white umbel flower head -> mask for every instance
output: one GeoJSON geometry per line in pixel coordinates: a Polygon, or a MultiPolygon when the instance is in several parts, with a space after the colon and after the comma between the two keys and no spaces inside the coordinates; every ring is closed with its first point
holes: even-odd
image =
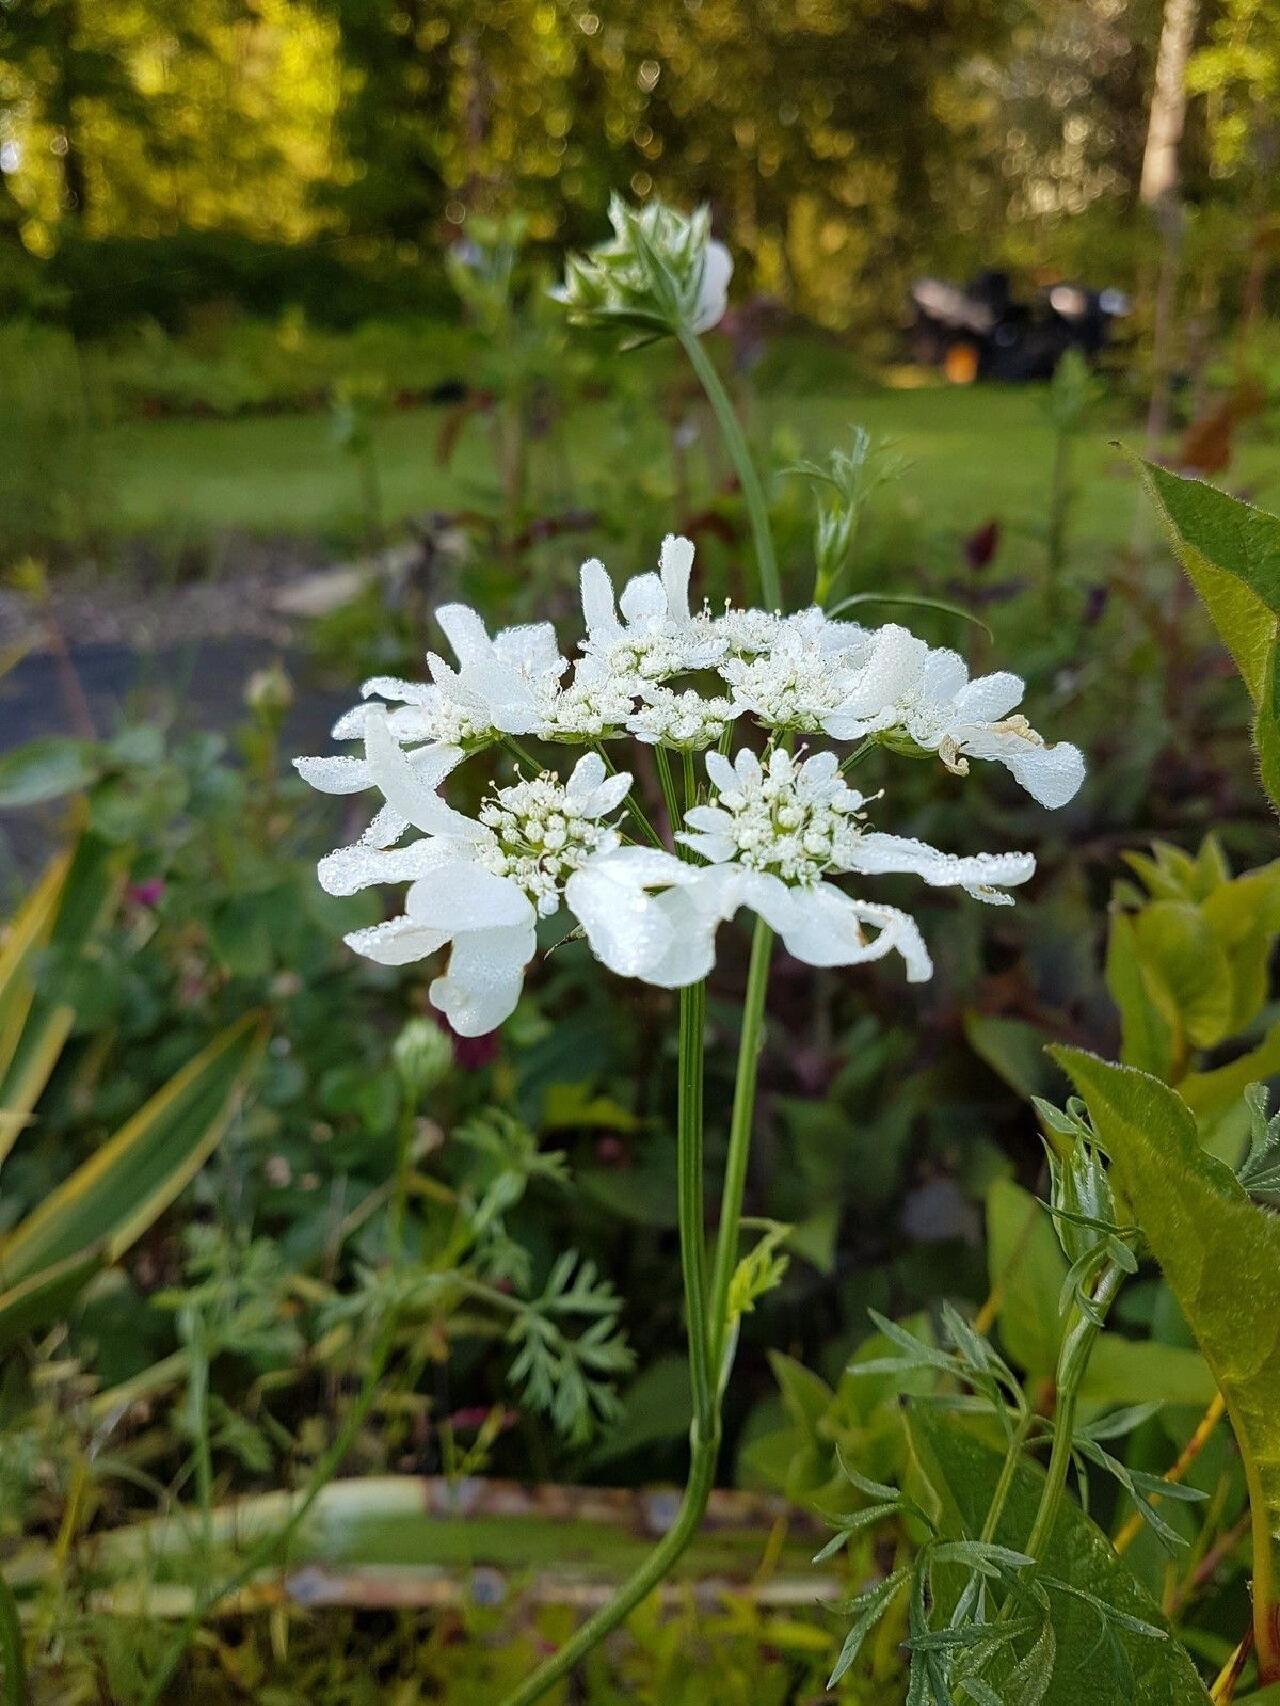
{"type": "Polygon", "coordinates": [[[345,940],[354,950],[384,964],[398,965],[422,959],[452,944],[448,971],[430,984],[430,998],[461,1036],[478,1036],[497,1028],[514,1010],[536,942],[536,921],[558,911],[567,879],[593,856],[616,850],[620,837],[605,820],[618,808],[632,784],[628,773],[608,775],[599,754],[584,754],[566,783],[546,773],[496,790],[474,821],[446,806],[435,789],[462,755],[457,749],[427,748],[430,763],[404,752],[384,724],[370,721],[367,737],[369,766],[392,807],[408,824],[425,832],[422,838],[400,848],[379,848],[363,842],[322,859],[318,876],[327,893],[348,894],[380,882],[409,882],[403,913],[382,924],[349,934],[345,940]]]}
{"type": "Polygon", "coordinates": [[[511,1012],[535,947],[535,924],[567,904],[596,955],[615,972],[671,988],[708,975],[719,926],[745,907],[766,920],[793,956],[818,966],[855,965],[899,953],[911,981],[929,977],[932,967],[920,931],[909,913],[845,892],[842,881],[906,875],[1003,906],[1036,869],[1028,852],[955,855],[872,826],[869,799],[846,783],[834,751],[797,758],[788,748],[797,733],[935,753],[960,775],[973,757],[1000,762],[1043,805],[1061,806],[1080,786],[1084,763],[1073,745],[1047,746],[1020,715],[1023,682],[1005,672],[970,680],[964,661],[892,624],[875,630],[832,619],[817,607],[794,614],[728,608],[715,618],[690,603],[693,544],[669,535],[657,571],[633,576],[618,597],[603,565],[593,560],[580,571],[585,635],[571,674],[549,623],[512,627],[491,636],[475,611],[454,603],[439,613],[457,665],[432,656],[427,684],[378,677],[365,685],[367,703],[340,721],[336,735],[364,740],[363,756],[299,759],[298,770],[313,786],[338,795],[376,787],[384,801],[361,840],[321,861],[320,881],[335,894],[386,881],[409,884],[402,915],[348,938],[357,951],[395,965],[451,947],[448,970],[431,985],[431,997],[463,1035],[490,1030],[511,1012]],[[670,751],[705,752],[711,795],[670,826],[683,854],[628,843],[624,803],[636,814],[631,830],[652,842],[653,831],[631,796],[631,777],[591,751],[564,781],[548,771],[494,789],[473,819],[448,807],[438,790],[464,757],[504,739],[526,736],[569,746],[632,739],[670,751]],[[764,761],[745,743],[731,762],[721,749],[738,718],[768,736],[764,761]]]}
{"type": "Polygon", "coordinates": [[[627,582],[616,604],[613,585],[603,564],[593,558],[581,568],[581,595],[586,634],[581,649],[594,670],[629,688],[635,698],[650,684],[660,684],[672,677],[712,667],[722,657],[725,643],[708,617],[691,613],[688,591],[695,549],[689,540],[669,535],[662,544],[659,572],[636,575],[627,582]]]}
{"type": "Polygon", "coordinates": [[[729,249],[710,236],[709,214],[705,206],[686,216],[655,198],[636,208],[614,195],[608,212],[614,235],[584,256],[569,256],[563,282],[550,293],[566,306],[573,321],[585,324],[612,324],[650,334],[686,330],[698,336],[717,325],[725,313],[733,263],[729,249]]]}
{"type": "Polygon", "coordinates": [[[1040,805],[1055,809],[1069,802],[1084,781],[1084,758],[1071,743],[1047,744],[1022,715],[1011,715],[1024,696],[1025,685],[1017,675],[1001,672],[971,680],[963,659],[950,650],[934,649],[896,624],[881,629],[861,675],[853,682],[843,703],[821,721],[825,732],[839,740],[858,740],[874,735],[898,737],[922,750],[937,752],[950,771],[967,775],[969,758],[988,759],[1003,765],[1040,805]]]}

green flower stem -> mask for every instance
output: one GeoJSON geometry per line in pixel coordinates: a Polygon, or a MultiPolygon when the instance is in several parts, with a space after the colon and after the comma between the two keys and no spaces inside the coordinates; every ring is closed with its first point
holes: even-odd
{"type": "Polygon", "coordinates": [[[1060,1349],[1057,1373],[1057,1399],[1051,1455],[1037,1513],[1030,1534],[1022,1550],[1033,1559],[1040,1560],[1049,1541],[1065,1487],[1072,1450],[1074,1427],[1080,1388],[1105,1315],[1124,1281],[1125,1272],[1117,1263],[1109,1262],[1102,1272],[1092,1298],[1094,1319],[1078,1308],[1060,1349]]]}
{"type": "Polygon", "coordinates": [[[720,1441],[720,1402],[729,1367],[733,1325],[728,1318],[728,1298],[736,1257],[747,1168],[773,936],[767,924],[756,922],[741,1031],[738,1067],[709,1314],[692,1268],[703,1261],[701,1212],[702,1026],[693,1004],[704,1001],[704,990],[682,1002],[679,1206],[682,1257],[689,1317],[691,1379],[694,1401],[690,1471],[677,1520],[656,1548],[608,1604],[595,1613],[566,1644],[505,1701],[503,1706],[531,1706],[564,1677],[659,1585],[696,1536],[713,1485],[720,1441]],[[700,1335],[706,1347],[704,1390],[696,1361],[700,1335]],[[718,1384],[710,1386],[710,1370],[719,1370],[718,1384]],[[695,1158],[699,1180],[693,1179],[695,1158]]]}
{"type": "Polygon", "coordinates": [[[713,1484],[719,1445],[718,1432],[699,1438],[695,1426],[689,1477],[676,1520],[656,1548],[620,1589],[617,1595],[585,1622],[573,1637],[504,1702],[502,1706],[531,1706],[564,1677],[622,1622],[661,1583],[697,1534],[713,1484]]]}
{"type": "Polygon", "coordinates": [[[1029,1409],[1023,1413],[1010,1437],[1005,1458],[979,1538],[985,1544],[993,1541],[1030,1431],[1035,1421],[1034,1413],[1029,1409]]]}
{"type": "Polygon", "coordinates": [[[21,1627],[16,1598],[6,1578],[0,1574],[0,1658],[3,1662],[2,1699],[5,1706],[24,1706],[27,1696],[21,1627]]]}
{"type": "Polygon", "coordinates": [[[673,837],[683,820],[675,789],[673,774],[667,749],[660,744],[654,747],[656,768],[668,816],[670,828],[673,837]]]}
{"type": "Polygon", "coordinates": [[[406,1255],[404,1239],[409,1190],[416,1111],[415,1102],[406,1096],[397,1127],[395,1169],[388,1218],[388,1242],[393,1260],[398,1264],[403,1263],[406,1255]]]}
{"type": "Polygon", "coordinates": [[[716,1419],[709,1363],[710,1341],[706,1311],[706,1274],[703,1131],[703,1092],[705,1033],[705,979],[680,991],[678,1145],[678,1215],[685,1300],[691,1390],[696,1427],[704,1432],[715,1432],[716,1419]]]}
{"type": "MultiPolygon", "coordinates": [[[[653,847],[661,848],[663,844],[660,837],[641,806],[634,786],[626,797],[625,804],[628,811],[635,820],[642,834],[653,847]]],[[[618,770],[606,748],[602,742],[594,742],[591,747],[603,761],[609,774],[614,775],[618,774],[618,770]]]]}
{"type": "Polygon", "coordinates": [[[732,1350],[732,1323],[729,1318],[729,1292],[737,1260],[742,1208],[753,1128],[759,1059],[763,1041],[766,996],[773,945],[773,932],[763,919],[757,918],[753,935],[741,1031],[729,1143],[710,1294],[710,1321],[714,1339],[711,1352],[721,1392],[727,1380],[732,1350]]]}
{"type": "Polygon", "coordinates": [[[285,1561],[289,1545],[323,1490],[338,1471],[376,1397],[391,1352],[398,1322],[394,1312],[385,1322],[374,1344],[358,1396],[330,1447],[316,1463],[304,1494],[281,1530],[263,1537],[232,1575],[196,1594],[192,1608],[141,1700],[139,1706],[157,1706],[206,1614],[221,1600],[233,1594],[276,1559],[285,1561]]]}
{"type": "Polygon", "coordinates": [[[761,593],[765,607],[770,610],[781,610],[782,594],[764,490],[753,463],[743,430],[715,366],[696,334],[687,328],[679,328],[677,334],[711,406],[740,483],[746,504],[753,537],[761,593]]]}

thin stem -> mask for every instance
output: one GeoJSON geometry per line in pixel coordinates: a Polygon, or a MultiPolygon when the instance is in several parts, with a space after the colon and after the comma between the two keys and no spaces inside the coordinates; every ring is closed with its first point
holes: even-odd
{"type": "Polygon", "coordinates": [[[506,735],[503,742],[515,756],[519,760],[529,767],[535,776],[541,774],[547,768],[516,739],[510,735],[506,735]]]}
{"type": "MultiPolygon", "coordinates": [[[[679,1205],[686,1297],[694,1306],[689,1320],[691,1375],[695,1412],[691,1436],[690,1473],[677,1519],[665,1537],[608,1604],[587,1621],[569,1641],[504,1702],[504,1706],[531,1706],[566,1675],[658,1586],[690,1544],[699,1527],[714,1480],[720,1440],[720,1400],[729,1365],[728,1294],[734,1268],[748,1158],[773,934],[761,919],[755,929],[744,1010],[710,1313],[699,1313],[699,1303],[706,1304],[690,1272],[704,1259],[701,1248],[700,1191],[693,1184],[693,1143],[681,1148],[679,1205]],[[700,1331],[710,1358],[703,1390],[694,1363],[700,1331]],[[718,1383],[711,1386],[710,1370],[719,1369],[718,1383]]],[[[684,1075],[684,1066],[692,1063],[694,1031],[692,1004],[682,1004],[681,1130],[691,1136],[694,1126],[701,1135],[701,1073],[684,1075]],[[693,1077],[698,1079],[695,1117],[693,1077]]]]}
{"type": "Polygon", "coordinates": [[[1064,1490],[1073,1447],[1073,1436],[1080,1386],[1105,1315],[1126,1277],[1120,1265],[1111,1262],[1103,1269],[1092,1299],[1092,1315],[1079,1310],[1063,1341],[1058,1360],[1057,1383],[1058,1397],[1051,1454],[1039,1505],[1028,1540],[1021,1550],[1034,1559],[1041,1559],[1051,1534],[1064,1490]]]}
{"type": "Polygon", "coordinates": [[[1010,1438],[1005,1458],[979,1538],[982,1543],[989,1543],[994,1539],[1028,1435],[1035,1419],[1033,1414],[1028,1408],[1021,1416],[1010,1438]]]}
{"type": "MultiPolygon", "coordinates": [[[[641,806],[634,785],[626,797],[625,804],[629,812],[636,821],[642,833],[652,846],[659,848],[663,846],[661,839],[641,806]]],[[[618,775],[618,769],[602,742],[594,742],[593,749],[603,761],[610,775],[618,775]]]]}
{"type": "Polygon", "coordinates": [[[685,1298],[690,1377],[695,1423],[699,1430],[713,1429],[714,1411],[709,1364],[709,1337],[706,1310],[706,1276],[703,1133],[703,1078],[705,1035],[705,980],[680,990],[678,1146],[678,1213],[685,1298]]]}
{"type": "Polygon", "coordinates": [[[732,1325],[728,1317],[729,1292],[737,1259],[742,1203],[744,1196],[754,1115],[759,1059],[762,1048],[766,997],[774,934],[763,919],[757,918],[753,935],[740,1039],[736,1082],[710,1296],[710,1312],[713,1364],[721,1391],[727,1378],[732,1325]]]}
{"type": "Polygon", "coordinates": [[[234,1593],[277,1556],[285,1558],[289,1545],[321,1493],[341,1465],[376,1396],[394,1341],[397,1322],[393,1314],[384,1324],[373,1349],[362,1385],[350,1412],[327,1452],[318,1460],[303,1496],[280,1532],[265,1536],[228,1578],[197,1595],[192,1608],[140,1702],[140,1706],[156,1706],[207,1612],[220,1600],[234,1593]]]}
{"type": "Polygon", "coordinates": [[[415,1118],[415,1104],[407,1096],[397,1130],[395,1169],[393,1188],[388,1215],[388,1241],[392,1259],[398,1264],[403,1263],[405,1256],[404,1232],[408,1200],[415,1118]]]}
{"type": "Polygon", "coordinates": [[[714,364],[696,334],[683,327],[677,334],[711,406],[741,486],[751,526],[762,598],[767,609],[781,610],[782,595],[765,494],[752,460],[743,430],[714,364]]]}
{"type": "Polygon", "coordinates": [[[6,1578],[0,1573],[0,1657],[3,1661],[3,1706],[24,1706],[27,1696],[21,1627],[16,1598],[6,1578]]]}
{"type": "Polygon", "coordinates": [[[676,1520],[657,1547],[625,1583],[616,1596],[584,1623],[577,1633],[504,1702],[504,1706],[531,1706],[566,1675],[659,1585],[690,1544],[702,1520],[713,1483],[719,1443],[718,1432],[701,1439],[694,1433],[690,1475],[676,1520]]]}
{"type": "Polygon", "coordinates": [[[682,820],[682,816],[677,797],[668,753],[665,747],[659,745],[654,748],[656,768],[673,837],[682,820]]]}

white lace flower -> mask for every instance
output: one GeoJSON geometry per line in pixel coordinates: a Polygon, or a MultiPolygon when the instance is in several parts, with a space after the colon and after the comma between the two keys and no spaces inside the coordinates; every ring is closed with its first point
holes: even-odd
{"type": "Polygon", "coordinates": [[[628,732],[646,744],[661,744],[686,751],[702,751],[718,742],[724,731],[738,714],[739,708],[727,697],[706,698],[692,689],[676,691],[666,687],[645,685],[643,704],[628,717],[625,726],[628,732]]]}
{"type": "Polygon", "coordinates": [[[689,540],[669,535],[662,544],[659,574],[645,573],[629,579],[615,607],[614,589],[604,565],[593,558],[581,568],[582,605],[587,634],[581,649],[596,668],[629,687],[634,698],[645,685],[713,666],[723,654],[724,642],[708,617],[690,612],[689,584],[695,549],[689,540]]]}
{"type": "Polygon", "coordinates": [[[462,757],[460,750],[432,747],[417,755],[405,754],[383,720],[370,720],[366,736],[368,770],[402,821],[425,832],[422,838],[398,849],[363,843],[329,854],[319,865],[320,884],[331,894],[349,894],[379,882],[409,882],[402,915],[347,936],[349,947],[391,966],[421,959],[452,943],[448,969],[430,985],[430,998],[461,1036],[483,1035],[502,1023],[516,1005],[536,942],[536,920],[558,910],[567,879],[592,858],[618,848],[618,833],[604,821],[622,803],[632,780],[626,772],[607,777],[603,760],[596,753],[583,756],[566,783],[546,774],[497,789],[475,821],[450,809],[435,792],[445,775],[462,757]]]}
{"type": "MultiPolygon", "coordinates": [[[[554,629],[548,622],[506,628],[491,638],[478,614],[463,604],[442,606],[436,615],[458,659],[457,669],[435,654],[428,654],[430,683],[417,683],[392,677],[376,677],[365,683],[361,693],[397,704],[389,719],[392,732],[403,741],[425,740],[465,746],[485,743],[503,734],[523,735],[537,731],[556,695],[560,678],[569,666],[559,652],[554,629]]],[[[355,707],[335,724],[334,737],[340,739],[362,736],[370,706],[355,707]]]]}
{"type": "MultiPolygon", "coordinates": [[[[798,732],[824,730],[828,719],[843,707],[854,687],[858,671],[872,646],[870,636],[857,625],[830,621],[820,610],[812,609],[776,621],[765,648],[754,655],[726,657],[718,671],[733,690],[733,701],[740,712],[749,712],[772,730],[798,732]]],[[[739,629],[739,638],[755,635],[743,624],[739,629]]],[[[735,632],[722,617],[721,632],[735,632]]]]}
{"type": "Polygon", "coordinates": [[[615,676],[593,659],[584,657],[576,666],[571,680],[560,688],[549,701],[536,733],[546,740],[568,742],[593,741],[616,737],[624,730],[635,705],[634,682],[615,676]]]}
{"type": "Polygon", "coordinates": [[[774,749],[764,767],[751,751],[743,749],[732,764],[719,753],[707,754],[707,771],[717,790],[717,803],[693,808],[685,818],[690,827],[678,838],[715,865],[733,861],[797,884],[814,883],[829,874],[912,874],[933,886],[959,886],[974,897],[992,904],[1011,904],[1011,897],[1000,891],[1027,881],[1035,871],[1034,857],[1027,853],[980,854],[964,857],[948,854],[919,841],[866,829],[865,797],[842,780],[835,754],[826,751],[799,762],[783,749],[774,749]]]}
{"type": "Polygon", "coordinates": [[[957,774],[967,774],[969,757],[1001,762],[1036,801],[1049,808],[1058,808],[1074,797],[1084,778],[1082,753],[1068,742],[1048,746],[1022,715],[1011,715],[1026,691],[1022,679],[1006,671],[970,680],[966,663],[954,652],[932,648],[905,629],[891,624],[879,631],[870,657],[842,703],[822,720],[822,728],[835,739],[858,740],[874,734],[901,736],[920,749],[938,752],[945,765],[957,774]]]}
{"type": "Polygon", "coordinates": [[[866,829],[865,797],[842,781],[835,755],[826,751],[801,762],[777,748],[764,765],[745,748],[732,763],[718,752],[707,754],[707,772],[717,791],[716,803],[690,809],[678,839],[710,863],[694,867],[658,850],[622,849],[589,862],[569,880],[568,899],[598,957],[619,973],[671,988],[704,976],[714,957],[715,930],[744,906],[757,913],[780,935],[789,954],[810,964],[829,966],[865,963],[895,951],[903,956],[909,981],[927,980],[933,967],[915,921],[901,910],[849,896],[827,879],[844,874],[914,874],[931,886],[955,886],[988,903],[1008,904],[1004,888],[1022,883],[1034,873],[1034,858],[1024,853],[956,857],[914,840],[866,829]]]}

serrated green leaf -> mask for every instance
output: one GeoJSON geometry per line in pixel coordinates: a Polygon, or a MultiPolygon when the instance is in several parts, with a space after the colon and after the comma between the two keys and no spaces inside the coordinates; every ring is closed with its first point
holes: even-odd
{"type": "MultiPolygon", "coordinates": [[[[1103,1534],[1072,1499],[1062,1502],[1041,1564],[1045,1574],[1077,1592],[1047,1591],[1055,1648],[1051,1677],[1042,1697],[1044,1706],[1207,1706],[1208,1696],[1184,1650],[1174,1641],[1137,1634],[1134,1626],[1164,1628],[1160,1612],[1103,1534]],[[1121,1667],[1108,1666],[1098,1648],[1097,1614],[1076,1593],[1102,1603],[1114,1621],[1113,1636],[1132,1680],[1126,1680],[1121,1667]]],[[[982,1529],[1002,1465],[1002,1456],[976,1435],[929,1410],[913,1405],[908,1413],[908,1429],[915,1456],[940,1500],[939,1527],[946,1536],[976,1535],[982,1529]]],[[[996,1541],[1017,1551],[1032,1529],[1044,1478],[1040,1468],[1025,1461],[1015,1472],[995,1535],[996,1541]]],[[[997,1654],[983,1671],[1004,1706],[1025,1697],[1026,1673],[1009,1654],[997,1654]]],[[[958,1572],[940,1567],[936,1574],[941,1609],[961,1591],[958,1572]]]]}
{"type": "Polygon", "coordinates": [[[1280,804],[1280,590],[1280,519],[1199,481],[1183,478],[1151,463],[1139,462],[1139,471],[1170,536],[1174,551],[1205,605],[1220,636],[1235,661],[1255,707],[1254,738],[1259,757],[1263,786],[1274,804],[1280,804]]]}
{"type": "MultiPolygon", "coordinates": [[[[1273,1568],[1271,1534],[1280,1523],[1280,1218],[1252,1203],[1230,1169],[1201,1149],[1193,1114],[1175,1092],[1149,1076],[1076,1050],[1058,1049],[1056,1054],[1087,1100],[1093,1120],[1141,1226],[1224,1397],[1242,1456],[1253,1514],[1256,1570],[1273,1568]]],[[[1269,1603],[1272,1585],[1265,1579],[1254,1587],[1269,1603]]]]}

